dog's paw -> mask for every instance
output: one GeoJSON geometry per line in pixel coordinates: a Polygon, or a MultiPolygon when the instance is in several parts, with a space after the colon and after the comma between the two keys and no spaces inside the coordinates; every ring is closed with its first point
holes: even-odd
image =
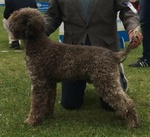
{"type": "Polygon", "coordinates": [[[43,120],[39,119],[28,118],[23,122],[28,125],[35,126],[39,125],[39,124],[43,122],[41,121],[43,120]]]}
{"type": "Polygon", "coordinates": [[[138,128],[139,124],[139,122],[137,121],[130,121],[132,122],[128,122],[127,125],[127,129],[136,128],[138,128]]]}

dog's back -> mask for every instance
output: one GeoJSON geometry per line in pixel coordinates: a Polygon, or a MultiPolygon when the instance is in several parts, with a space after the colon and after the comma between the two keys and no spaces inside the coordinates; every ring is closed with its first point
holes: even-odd
{"type": "MultiPolygon", "coordinates": [[[[15,12],[10,16],[9,21],[10,29],[12,32],[15,38],[20,39],[24,39],[22,40],[28,41],[29,39],[33,41],[32,46],[34,45],[39,46],[40,49],[40,42],[41,44],[41,49],[43,48],[44,50],[43,43],[50,43],[48,42],[42,42],[42,39],[48,39],[48,38],[45,33],[45,24],[44,19],[42,15],[38,10],[30,8],[24,8],[20,10],[15,12]],[[40,41],[39,40],[40,37],[40,41]],[[37,40],[38,42],[36,42],[37,40]],[[37,45],[35,44],[37,43],[37,45]],[[41,38],[42,37],[44,38],[41,38]]],[[[107,53],[108,54],[111,52],[113,58],[113,55],[118,61],[119,62],[124,59],[127,55],[132,49],[132,47],[129,43],[129,45],[124,51],[116,52],[116,53],[108,50],[107,53]]],[[[80,54],[83,54],[85,49],[83,48],[83,44],[82,46],[78,46],[76,47],[74,53],[77,49],[78,50],[77,54],[80,50],[80,54]]],[[[66,46],[66,44],[62,44],[50,42],[52,43],[50,44],[66,46]]],[[[90,50],[91,50],[90,48],[97,48],[91,46],[89,49],[87,46],[86,48],[90,50]]],[[[101,49],[97,50],[102,53],[99,54],[105,54],[99,50],[101,49]]],[[[68,48],[69,51],[70,47],[67,46],[66,49],[68,48]]],[[[29,45],[29,43],[25,44],[28,45],[29,45]]],[[[36,47],[36,48],[37,49],[39,47],[36,47]]],[[[105,55],[105,56],[109,56],[107,55],[105,55]]],[[[92,54],[94,54],[93,52],[92,54]]]]}

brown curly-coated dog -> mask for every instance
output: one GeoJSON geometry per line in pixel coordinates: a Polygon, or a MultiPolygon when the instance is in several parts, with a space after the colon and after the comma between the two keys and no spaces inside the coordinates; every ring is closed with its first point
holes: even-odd
{"type": "Polygon", "coordinates": [[[138,126],[138,120],[134,104],[132,100],[122,89],[120,82],[119,64],[120,60],[124,58],[132,48],[130,44],[127,49],[123,51],[117,52],[113,52],[107,49],[99,47],[93,46],[82,46],[80,45],[72,46],[65,44],[60,43],[56,43],[52,41],[46,36],[45,31],[45,24],[44,19],[42,15],[37,9],[24,8],[19,11],[14,12],[9,19],[10,30],[13,34],[15,38],[23,40],[25,44],[25,48],[26,64],[29,70],[30,77],[32,82],[32,94],[31,109],[28,117],[25,122],[30,125],[36,125],[40,123],[45,118],[53,115],[56,95],[56,83],[65,80],[85,80],[93,84],[99,95],[105,101],[112,107],[119,112],[122,117],[127,120],[127,127],[129,128],[138,126]]]}

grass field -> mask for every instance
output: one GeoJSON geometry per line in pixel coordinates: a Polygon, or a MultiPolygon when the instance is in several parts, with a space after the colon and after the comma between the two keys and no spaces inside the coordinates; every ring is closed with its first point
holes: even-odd
{"type": "MultiPolygon", "coordinates": [[[[46,120],[42,125],[35,127],[31,127],[23,123],[28,113],[30,105],[30,81],[28,77],[28,73],[25,64],[23,51],[25,46],[21,45],[22,51],[20,52],[16,52],[13,50],[9,49],[9,43],[8,45],[7,35],[4,29],[2,24],[3,12],[3,7],[0,7],[0,67],[0,137],[149,137],[150,135],[150,78],[149,74],[150,72],[150,68],[129,68],[128,64],[137,60],[137,58],[141,56],[142,50],[142,46],[132,51],[124,63],[126,75],[128,79],[129,85],[129,89],[127,92],[135,102],[139,117],[140,121],[140,125],[138,129],[125,130],[125,122],[119,120],[114,112],[105,112],[102,108],[101,110],[99,99],[92,85],[87,85],[84,104],[82,108],[78,110],[70,111],[66,110],[60,106],[61,91],[60,83],[58,86],[57,99],[55,109],[55,118],[46,120]]],[[[58,40],[58,31],[52,35],[51,38],[56,41],[58,40]]]]}

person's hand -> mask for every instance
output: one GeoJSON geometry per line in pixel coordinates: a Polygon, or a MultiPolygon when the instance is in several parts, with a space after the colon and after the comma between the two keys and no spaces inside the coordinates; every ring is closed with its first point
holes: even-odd
{"type": "Polygon", "coordinates": [[[133,48],[137,48],[141,43],[143,39],[143,36],[140,31],[140,26],[139,26],[134,30],[130,30],[128,33],[129,37],[129,41],[131,44],[133,48]]]}

